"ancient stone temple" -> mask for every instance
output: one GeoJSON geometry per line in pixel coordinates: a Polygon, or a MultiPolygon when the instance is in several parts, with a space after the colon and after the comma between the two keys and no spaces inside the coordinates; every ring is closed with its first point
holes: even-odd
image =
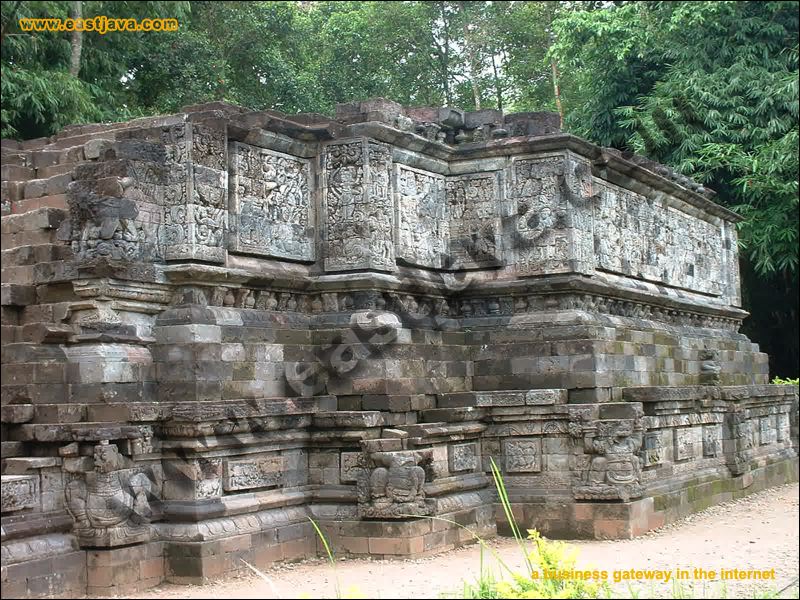
{"type": "Polygon", "coordinates": [[[192,106],[178,114],[117,124],[70,127],[52,138],[2,144],[2,581],[4,594],[22,596],[130,593],[162,582],[197,583],[255,566],[319,554],[312,518],[339,553],[416,557],[508,530],[491,477],[492,460],[501,471],[519,526],[566,538],[629,538],[716,503],[797,478],[798,387],[769,385],[767,357],[743,335],[735,215],[713,202],[710,191],[654,162],[602,148],[560,131],[553,114],[402,107],[386,100],[339,105],[336,117],[255,112],[224,104],[192,106]]]}

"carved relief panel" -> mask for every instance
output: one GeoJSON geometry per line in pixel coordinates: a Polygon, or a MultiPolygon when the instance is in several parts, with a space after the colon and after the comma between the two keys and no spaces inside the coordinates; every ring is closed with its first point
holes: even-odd
{"type": "Polygon", "coordinates": [[[164,192],[164,230],[165,258],[176,260],[195,259],[213,262],[223,262],[225,258],[224,238],[227,225],[227,204],[226,199],[227,183],[225,138],[226,134],[224,124],[204,124],[197,123],[172,127],[170,134],[176,141],[167,145],[168,178],[164,192]]]}
{"type": "Polygon", "coordinates": [[[325,222],[324,246],[325,250],[325,270],[330,271],[340,271],[366,269],[392,271],[396,269],[393,235],[394,225],[394,204],[391,192],[391,154],[388,146],[365,139],[328,145],[324,150],[323,159],[325,222]]]}
{"type": "Polygon", "coordinates": [[[722,283],[725,279],[722,266],[722,254],[723,244],[721,228],[717,225],[686,213],[668,204],[665,197],[649,198],[597,179],[595,184],[598,191],[594,217],[595,258],[598,268],[613,272],[709,294],[723,294],[722,283]]]}
{"type": "Polygon", "coordinates": [[[590,222],[582,223],[576,215],[582,207],[576,205],[588,202],[581,189],[580,177],[576,178],[573,168],[565,155],[515,159],[511,165],[509,195],[516,209],[516,214],[511,217],[511,259],[515,262],[518,275],[537,275],[551,273],[569,272],[580,270],[573,241],[577,231],[590,228],[590,222]]]}
{"type": "Polygon", "coordinates": [[[312,186],[310,163],[306,160],[240,143],[235,141],[230,147],[230,198],[231,232],[229,240],[230,249],[234,251],[301,261],[311,261],[315,260],[314,227],[314,206],[310,190],[312,186]]]}
{"type": "Polygon", "coordinates": [[[449,221],[450,241],[449,239],[450,264],[444,266],[454,268],[478,268],[502,264],[500,217],[498,210],[501,203],[501,196],[498,178],[500,174],[480,174],[447,178],[446,193],[449,221]]]}
{"type": "Polygon", "coordinates": [[[423,465],[429,465],[432,460],[432,450],[427,449],[418,451],[364,452],[359,459],[359,469],[356,473],[359,517],[364,518],[395,519],[428,515],[433,512],[433,504],[426,500],[424,486],[426,475],[423,465]]]}
{"type": "Polygon", "coordinates": [[[397,212],[397,257],[403,259],[410,264],[434,268],[446,266],[450,237],[447,216],[447,204],[445,196],[445,178],[440,175],[423,171],[402,165],[395,165],[395,192],[397,212]]]}
{"type": "Polygon", "coordinates": [[[519,439],[514,438],[502,441],[502,445],[505,458],[505,470],[509,473],[540,472],[542,468],[541,457],[542,459],[542,440],[539,438],[523,438],[519,439]]]}
{"type": "MultiPolygon", "coordinates": [[[[625,501],[642,496],[641,473],[642,463],[640,455],[644,437],[640,418],[630,419],[608,420],[585,422],[571,421],[570,426],[572,436],[583,441],[583,453],[576,457],[576,475],[573,487],[573,494],[576,499],[591,500],[614,500],[619,499],[625,501]]],[[[653,455],[652,451],[656,448],[655,441],[652,437],[648,443],[650,453],[645,466],[655,465],[655,460],[661,460],[660,453],[653,455]]]]}
{"type": "Polygon", "coordinates": [[[286,467],[283,457],[277,456],[259,456],[259,457],[236,460],[229,459],[224,461],[224,469],[222,481],[224,491],[234,491],[258,488],[276,487],[281,485],[286,467]]]}

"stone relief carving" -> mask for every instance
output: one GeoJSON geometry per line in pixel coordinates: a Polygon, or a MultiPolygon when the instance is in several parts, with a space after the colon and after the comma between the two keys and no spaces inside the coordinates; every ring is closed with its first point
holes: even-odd
{"type": "Polygon", "coordinates": [[[791,428],[789,415],[786,413],[780,413],[776,415],[777,420],[776,437],[776,441],[783,442],[790,439],[790,432],[791,428]]]}
{"type": "Polygon", "coordinates": [[[569,223],[571,218],[567,200],[562,193],[565,157],[560,155],[552,157],[516,160],[512,163],[510,196],[516,203],[512,244],[517,272],[521,275],[533,275],[569,271],[570,245],[569,223]]]}
{"type": "Polygon", "coordinates": [[[601,180],[595,180],[597,191],[594,218],[595,259],[599,268],[621,274],[715,295],[722,293],[721,284],[724,280],[721,262],[722,234],[720,227],[700,218],[689,215],[667,204],[665,198],[649,198],[601,180]]]}
{"type": "Polygon", "coordinates": [[[231,146],[231,204],[232,234],[230,238],[231,250],[303,261],[311,261],[315,259],[313,203],[310,192],[310,163],[306,160],[240,143],[235,141],[231,146]]]}
{"type": "Polygon", "coordinates": [[[638,452],[642,445],[642,434],[641,425],[635,420],[609,420],[583,425],[585,456],[572,492],[576,499],[593,500],[618,500],[628,501],[643,495],[643,488],[640,481],[641,467],[638,452]]]}
{"type": "Polygon", "coordinates": [[[113,190],[99,189],[95,186],[86,182],[72,182],[68,189],[68,203],[70,214],[72,249],[76,258],[87,260],[99,258],[122,261],[132,261],[151,260],[160,258],[155,228],[147,225],[139,220],[140,209],[135,202],[128,198],[122,197],[123,191],[122,183],[106,186],[113,190]],[[108,195],[109,191],[119,196],[108,195]]]}
{"type": "Polygon", "coordinates": [[[476,469],[479,464],[479,459],[476,442],[466,444],[456,444],[449,446],[448,459],[448,467],[450,472],[471,471],[476,469]]]}
{"type": "Polygon", "coordinates": [[[162,137],[167,149],[167,178],[164,189],[164,234],[165,256],[169,261],[191,258],[213,262],[223,262],[225,255],[224,236],[227,225],[227,179],[224,126],[196,123],[191,125],[178,125],[165,129],[162,137]],[[191,153],[186,140],[187,136],[192,138],[191,153]]]}
{"type": "Polygon", "coordinates": [[[447,205],[445,197],[445,177],[413,169],[402,165],[396,165],[396,182],[398,243],[397,256],[412,264],[435,268],[442,267],[443,258],[447,256],[450,237],[447,216],[447,205]]]}
{"type": "Polygon", "coordinates": [[[446,185],[446,195],[449,214],[449,226],[450,236],[449,247],[452,265],[442,265],[458,268],[477,268],[502,264],[501,247],[501,235],[498,210],[500,199],[496,175],[485,175],[448,178],[446,185]]]}
{"type": "Polygon", "coordinates": [[[505,470],[510,473],[531,472],[539,472],[542,468],[541,464],[542,454],[542,442],[541,438],[522,439],[513,439],[503,440],[503,453],[505,457],[505,470]]]}
{"type": "Polygon", "coordinates": [[[267,457],[259,457],[236,460],[225,460],[222,483],[224,491],[233,491],[258,488],[277,487],[281,485],[283,478],[283,472],[285,468],[285,460],[279,456],[271,456],[267,457]]]}
{"type": "Polygon", "coordinates": [[[698,351],[698,358],[701,362],[699,380],[699,384],[710,385],[719,385],[721,378],[721,366],[719,360],[719,354],[718,350],[705,349],[698,351]]]}
{"type": "Polygon", "coordinates": [[[753,451],[758,445],[758,432],[754,426],[754,424],[743,411],[737,411],[728,415],[729,431],[731,431],[733,440],[732,451],[726,451],[726,462],[733,473],[737,475],[749,470],[751,460],[753,456],[753,451]]]}
{"type": "Polygon", "coordinates": [[[774,423],[774,418],[771,416],[766,416],[759,419],[759,435],[760,445],[768,445],[777,441],[776,429],[774,423]]]}
{"type": "Polygon", "coordinates": [[[423,516],[432,514],[432,505],[426,501],[423,487],[426,477],[426,472],[422,465],[429,465],[432,460],[432,450],[420,450],[416,451],[402,450],[403,451],[361,453],[361,469],[357,476],[357,487],[359,507],[359,515],[363,518],[398,519],[414,516],[423,516]]]}
{"type": "Polygon", "coordinates": [[[209,124],[210,126],[197,123],[192,124],[192,160],[196,163],[217,170],[227,170],[226,157],[226,141],[227,137],[225,123],[214,122],[209,124]]]}
{"type": "Polygon", "coordinates": [[[155,135],[151,136],[149,131],[147,132],[148,136],[159,140],[166,147],[166,157],[168,162],[175,163],[183,163],[189,161],[189,143],[187,137],[187,128],[184,123],[172,125],[166,125],[156,129],[155,135]]]}
{"type": "Polygon", "coordinates": [[[704,457],[715,457],[722,454],[722,427],[719,425],[709,425],[703,427],[702,433],[703,437],[702,444],[704,457]]]}
{"type": "Polygon", "coordinates": [[[340,456],[340,481],[344,483],[349,482],[357,482],[359,473],[361,469],[361,452],[342,452],[340,456]]]}
{"type": "Polygon", "coordinates": [[[86,473],[84,478],[72,480],[65,488],[67,509],[75,521],[75,533],[82,546],[111,547],[150,540],[151,531],[148,525],[152,512],[148,498],[151,488],[151,480],[143,473],[132,472],[130,461],[120,454],[116,445],[105,442],[94,446],[94,471],[86,473]]]}
{"type": "Polygon", "coordinates": [[[38,476],[30,475],[2,475],[0,478],[0,511],[4,513],[17,511],[29,508],[35,508],[39,503],[39,491],[38,476]]]}
{"type": "Polygon", "coordinates": [[[326,243],[325,270],[336,271],[372,268],[391,271],[396,269],[393,238],[394,218],[393,200],[390,191],[391,156],[388,147],[371,141],[329,145],[325,150],[324,161],[325,167],[326,243]]]}
{"type": "Polygon", "coordinates": [[[662,438],[660,430],[655,432],[649,432],[644,435],[642,450],[642,466],[647,467],[654,466],[662,463],[664,459],[664,450],[662,442],[662,438]]]}
{"type": "Polygon", "coordinates": [[[686,460],[695,458],[698,449],[697,447],[700,442],[697,428],[678,428],[674,430],[674,444],[675,448],[674,452],[675,460],[686,460]]]}

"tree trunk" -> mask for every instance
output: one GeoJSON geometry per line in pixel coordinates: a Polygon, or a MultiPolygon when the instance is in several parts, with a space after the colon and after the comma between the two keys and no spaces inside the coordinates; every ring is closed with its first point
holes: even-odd
{"type": "Polygon", "coordinates": [[[467,63],[469,71],[469,78],[474,100],[474,106],[475,110],[481,110],[480,90],[476,78],[476,62],[475,49],[469,29],[468,24],[465,24],[463,29],[464,33],[464,44],[467,57],[467,63]]]}
{"type": "Polygon", "coordinates": [[[555,59],[551,59],[552,75],[555,99],[556,104],[560,119],[560,128],[563,128],[564,118],[564,114],[561,100],[559,83],[558,81],[559,77],[557,65],[555,59]]]}
{"type": "MultiPolygon", "coordinates": [[[[71,50],[69,74],[77,78],[79,74],[82,49],[82,32],[75,29],[71,35],[71,50]]],[[[78,0],[71,1],[71,15],[73,19],[82,19],[82,2],[78,0]]]]}
{"type": "Polygon", "coordinates": [[[498,70],[496,62],[495,52],[494,50],[491,54],[492,65],[494,78],[496,98],[497,98],[497,106],[498,110],[503,110],[503,105],[502,90],[500,82],[498,70]]]}
{"type": "MultiPolygon", "coordinates": [[[[564,119],[564,113],[561,98],[559,80],[559,72],[555,56],[551,58],[551,67],[555,101],[560,120],[560,127],[563,131],[564,119]]],[[[551,3],[547,5],[550,9],[548,21],[546,29],[548,33],[548,50],[552,49],[555,40],[555,36],[552,27],[556,12],[557,7],[557,3],[551,3]]]]}
{"type": "Polygon", "coordinates": [[[444,28],[443,59],[443,71],[445,98],[445,105],[449,107],[452,103],[451,101],[450,78],[450,70],[449,47],[450,41],[448,17],[447,18],[445,3],[440,1],[440,12],[444,28]]]}

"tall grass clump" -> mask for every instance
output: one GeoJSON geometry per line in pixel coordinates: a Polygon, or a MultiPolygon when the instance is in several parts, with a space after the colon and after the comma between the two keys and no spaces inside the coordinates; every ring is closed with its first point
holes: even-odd
{"type": "Polygon", "coordinates": [[[525,572],[516,572],[501,563],[507,577],[499,579],[485,569],[482,561],[477,581],[473,584],[464,584],[464,598],[477,599],[492,598],[611,598],[611,588],[606,581],[586,581],[578,579],[545,578],[544,573],[570,571],[576,568],[577,550],[562,542],[556,542],[544,539],[537,530],[528,530],[523,534],[514,518],[508,494],[499,469],[493,459],[490,459],[492,474],[500,503],[514,538],[522,554],[525,572]]]}

